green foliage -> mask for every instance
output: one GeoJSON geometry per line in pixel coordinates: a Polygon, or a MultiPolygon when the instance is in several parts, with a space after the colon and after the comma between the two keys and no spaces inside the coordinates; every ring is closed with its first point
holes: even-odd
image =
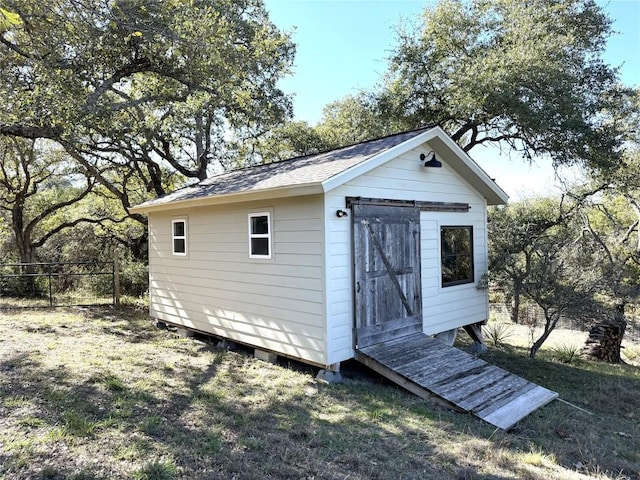
{"type": "Polygon", "coordinates": [[[388,123],[380,113],[372,95],[362,91],[357,95],[349,95],[340,100],[331,103],[324,107],[321,121],[317,127],[318,134],[330,145],[336,147],[353,144],[373,138],[381,137],[395,132],[393,123],[388,123]]]}
{"type": "Polygon", "coordinates": [[[518,2],[507,0],[477,0],[470,2],[445,0],[426,8],[421,23],[414,28],[405,27],[398,34],[399,43],[391,56],[388,74],[379,96],[379,108],[393,121],[406,128],[432,121],[440,124],[467,149],[482,143],[503,142],[530,158],[536,155],[548,155],[555,164],[578,162],[589,164],[610,164],[617,156],[620,130],[613,120],[622,109],[624,95],[619,91],[617,71],[603,62],[602,53],[611,32],[611,21],[593,0],[518,2]]]}
{"type": "MultiPolygon", "coordinates": [[[[624,322],[625,305],[637,303],[640,293],[640,254],[638,230],[639,209],[635,208],[633,198],[618,193],[614,185],[597,188],[580,188],[557,199],[540,199],[517,202],[506,207],[493,209],[489,211],[490,267],[494,283],[513,304],[512,315],[517,322],[522,297],[534,303],[542,310],[545,320],[542,333],[537,339],[532,336],[531,353],[532,357],[554,329],[561,316],[568,316],[583,321],[603,320],[624,322]]],[[[564,358],[569,358],[571,352],[565,352],[564,358]]]]}
{"type": "Polygon", "coordinates": [[[542,198],[532,199],[514,202],[507,206],[490,208],[488,217],[489,236],[489,268],[493,285],[503,293],[507,302],[513,302],[512,321],[518,323],[521,297],[524,293],[524,283],[531,273],[533,259],[537,254],[543,242],[548,241],[553,232],[559,231],[568,214],[575,210],[575,205],[564,206],[559,199],[542,198]]]}
{"type": "Polygon", "coordinates": [[[555,346],[551,349],[553,357],[559,361],[563,363],[572,364],[576,362],[580,357],[581,351],[581,347],[576,345],[568,344],[561,344],[555,346]]]}
{"type": "Polygon", "coordinates": [[[22,24],[22,20],[19,14],[15,13],[4,8],[0,8],[0,28],[5,29],[12,28],[10,27],[18,26],[22,24]]]}
{"type": "Polygon", "coordinates": [[[84,214],[94,197],[91,195],[92,181],[86,178],[63,151],[50,142],[15,139],[0,136],[0,209],[5,212],[4,219],[11,234],[12,245],[4,243],[2,257],[12,257],[23,263],[31,263],[37,260],[37,249],[46,243],[48,239],[82,222],[95,222],[100,218],[90,213],[84,214]]]}
{"type": "Polygon", "coordinates": [[[155,460],[154,461],[147,463],[138,471],[134,473],[133,478],[136,480],[172,480],[178,477],[178,469],[173,461],[155,460]]]}
{"type": "Polygon", "coordinates": [[[568,195],[555,199],[540,199],[523,201],[490,211],[490,270],[498,285],[513,302],[512,316],[518,315],[522,296],[539,306],[544,315],[543,331],[538,338],[533,338],[529,354],[533,357],[552,332],[563,315],[592,319],[607,314],[602,302],[601,294],[610,290],[608,271],[610,263],[603,262],[601,244],[591,236],[585,234],[583,203],[585,196],[568,195]]]}
{"type": "Polygon", "coordinates": [[[342,99],[333,102],[324,107],[321,121],[315,126],[311,126],[304,122],[288,122],[272,131],[267,135],[259,140],[255,148],[259,156],[258,160],[267,161],[281,160],[299,156],[312,154],[354,144],[374,138],[394,133],[394,126],[384,120],[372,99],[371,94],[364,92],[354,96],[350,95],[342,99]]]}
{"type": "MultiPolygon", "coordinates": [[[[184,185],[190,179],[204,179],[211,173],[237,164],[239,146],[282,122],[292,112],[289,98],[275,85],[288,71],[295,51],[288,34],[282,33],[271,23],[261,0],[134,2],[104,2],[100,0],[61,0],[53,6],[36,0],[8,0],[1,5],[0,92],[7,101],[0,115],[0,137],[50,140],[66,153],[68,165],[91,182],[91,203],[49,215],[39,223],[44,232],[52,231],[61,220],[68,223],[89,216],[111,237],[130,249],[136,258],[143,259],[145,218],[136,215],[130,216],[140,227],[137,232],[123,221],[133,205],[184,185]]],[[[42,196],[42,203],[32,205],[38,214],[56,202],[50,197],[42,196]]],[[[79,187],[73,180],[63,191],[79,187]]],[[[34,252],[19,253],[22,260],[34,252]]],[[[35,249],[47,240],[37,239],[35,249]]],[[[25,173],[31,173],[36,166],[31,164],[25,173]]],[[[43,170],[50,172],[48,161],[43,170]]]]}
{"type": "Polygon", "coordinates": [[[140,431],[148,435],[153,436],[159,435],[162,431],[162,418],[157,415],[150,415],[141,420],[139,427],[140,431]]]}
{"type": "Polygon", "coordinates": [[[117,392],[121,392],[127,389],[123,381],[118,377],[114,375],[109,375],[104,378],[103,382],[106,389],[110,391],[117,392]]]}
{"type": "Polygon", "coordinates": [[[259,139],[255,144],[246,142],[239,152],[240,157],[250,159],[252,155],[251,150],[255,150],[253,161],[263,163],[284,160],[299,156],[308,155],[331,149],[335,146],[327,142],[321,135],[317,128],[312,127],[306,122],[300,122],[292,121],[275,128],[259,139]]]}
{"type": "Polygon", "coordinates": [[[483,338],[489,345],[495,348],[503,348],[507,346],[508,339],[513,335],[511,327],[507,324],[501,323],[491,323],[483,328],[483,338]]]}
{"type": "Polygon", "coordinates": [[[143,261],[137,260],[127,255],[121,263],[120,278],[121,292],[128,295],[139,297],[143,295],[148,291],[149,281],[149,273],[147,264],[143,261]]]}
{"type": "Polygon", "coordinates": [[[91,435],[98,426],[97,422],[92,418],[89,417],[85,414],[73,410],[69,410],[63,413],[63,424],[66,431],[69,435],[82,437],[91,435]]]}
{"type": "Polygon", "coordinates": [[[220,432],[213,430],[206,431],[201,440],[200,444],[198,448],[199,452],[204,455],[211,455],[216,454],[222,450],[223,444],[220,432]]]}
{"type": "MultiPolygon", "coordinates": [[[[603,61],[602,54],[608,38],[612,33],[611,22],[600,6],[591,0],[516,2],[509,0],[441,0],[426,7],[424,13],[414,21],[399,26],[396,45],[391,54],[387,71],[377,88],[348,96],[325,107],[323,118],[307,137],[319,149],[332,148],[434,123],[440,125],[467,151],[481,144],[498,144],[510,153],[515,152],[529,159],[544,157],[556,165],[577,163],[593,167],[613,169],[620,158],[624,140],[637,130],[638,106],[634,102],[638,92],[620,85],[617,70],[603,61]]],[[[302,155],[305,148],[294,150],[302,155]]]]}

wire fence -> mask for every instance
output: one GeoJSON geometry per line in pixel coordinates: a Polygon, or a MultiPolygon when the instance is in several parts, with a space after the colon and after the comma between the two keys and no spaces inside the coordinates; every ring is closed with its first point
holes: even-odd
{"type": "MultiPolygon", "coordinates": [[[[532,304],[525,304],[520,306],[519,311],[519,323],[526,325],[534,325],[543,326],[545,321],[544,313],[538,305],[532,304]]],[[[560,328],[579,331],[588,331],[596,321],[591,322],[567,316],[562,316],[559,320],[556,328],[560,328]]],[[[636,343],[640,343],[640,318],[634,313],[626,316],[627,324],[625,335],[626,340],[636,343]]],[[[511,322],[511,305],[503,303],[490,303],[490,318],[505,323],[511,322]]]]}
{"type": "Polygon", "coordinates": [[[113,262],[97,262],[85,263],[81,262],[63,263],[32,263],[0,264],[0,309],[36,308],[70,306],[86,306],[116,304],[119,296],[118,273],[117,260],[113,262]]]}

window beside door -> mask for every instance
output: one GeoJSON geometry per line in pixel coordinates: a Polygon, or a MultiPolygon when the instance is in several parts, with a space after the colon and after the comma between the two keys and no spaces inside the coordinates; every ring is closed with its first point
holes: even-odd
{"type": "Polygon", "coordinates": [[[474,282],[473,247],[473,226],[442,226],[440,230],[441,242],[441,275],[442,287],[446,287],[474,282]]]}

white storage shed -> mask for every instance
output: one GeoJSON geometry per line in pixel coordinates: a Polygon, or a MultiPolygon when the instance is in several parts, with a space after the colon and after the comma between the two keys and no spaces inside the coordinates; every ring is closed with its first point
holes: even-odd
{"type": "Polygon", "coordinates": [[[440,127],[431,126],[318,154],[224,173],[133,208],[133,212],[148,214],[149,234],[150,315],[163,322],[217,336],[336,371],[342,361],[354,358],[357,349],[418,332],[430,335],[482,322],[488,318],[488,295],[484,286],[487,270],[487,206],[506,203],[508,196],[440,127]]]}

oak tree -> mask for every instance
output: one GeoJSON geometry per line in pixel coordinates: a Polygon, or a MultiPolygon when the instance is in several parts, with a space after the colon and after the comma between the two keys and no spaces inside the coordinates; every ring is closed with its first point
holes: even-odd
{"type": "Polygon", "coordinates": [[[261,0],[151,0],[63,0],[54,2],[35,0],[5,0],[0,11],[0,91],[8,101],[0,116],[0,135],[27,138],[46,138],[61,144],[73,159],[120,201],[124,209],[147,197],[159,195],[184,183],[186,179],[204,179],[212,170],[228,167],[230,140],[258,136],[290,114],[290,100],[275,84],[288,70],[295,50],[290,40],[271,23],[261,0]]]}
{"type": "Polygon", "coordinates": [[[426,7],[421,16],[398,27],[396,45],[392,47],[387,70],[377,87],[346,97],[329,105],[316,128],[333,145],[342,145],[435,123],[442,127],[468,152],[480,145],[496,145],[505,153],[540,159],[557,165],[578,164],[590,167],[615,167],[621,156],[628,112],[625,106],[633,91],[620,84],[618,70],[604,61],[603,53],[607,40],[613,34],[611,20],[594,0],[541,0],[533,2],[518,2],[510,0],[441,0],[426,7]]]}
{"type": "MultiPolygon", "coordinates": [[[[204,179],[214,171],[229,168],[239,159],[234,150],[246,140],[259,136],[291,114],[290,99],[277,87],[277,80],[288,72],[295,50],[288,36],[271,23],[261,0],[58,0],[5,0],[0,3],[0,90],[4,103],[0,116],[0,137],[53,142],[63,148],[70,159],[100,188],[100,195],[107,195],[119,202],[119,209],[108,209],[115,222],[127,215],[129,207],[195,180],[204,179]]],[[[146,238],[142,232],[136,242],[128,237],[129,247],[143,255],[146,238]]],[[[130,215],[143,225],[146,221],[141,215],[130,215]]]]}

